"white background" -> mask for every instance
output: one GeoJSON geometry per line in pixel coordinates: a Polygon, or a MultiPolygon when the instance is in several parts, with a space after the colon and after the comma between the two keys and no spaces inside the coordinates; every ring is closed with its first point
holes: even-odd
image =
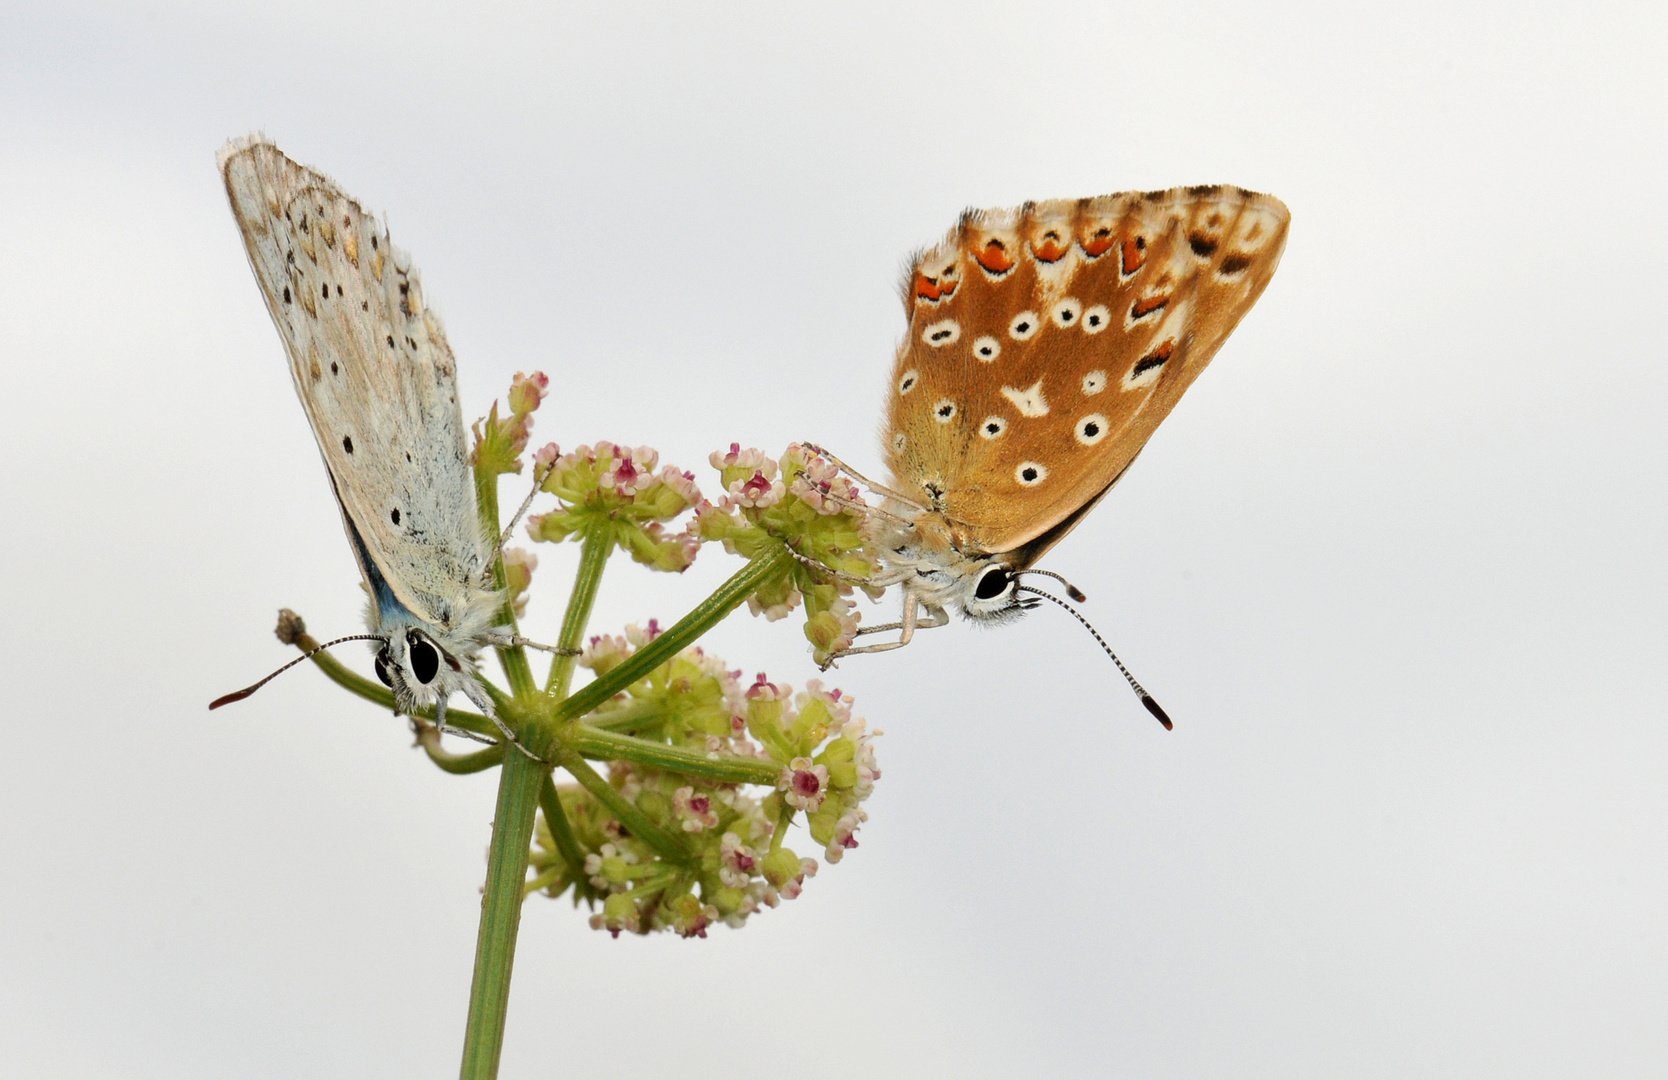
{"type": "MultiPolygon", "coordinates": [[[[783,908],[704,940],[610,940],[564,903],[528,902],[516,971],[504,1076],[1646,1077],[1668,1072],[1668,732],[1665,728],[1665,127],[1664,16],[1647,4],[550,5],[46,4],[8,0],[0,10],[0,545],[5,617],[0,634],[0,1074],[23,1077],[446,1077],[457,1066],[496,777],[444,777],[409,747],[403,724],[300,669],[240,706],[210,715],[204,705],[288,658],[270,633],[277,607],[294,606],[321,636],[357,630],[361,594],[323,471],[225,203],[212,155],[225,138],[259,128],[388,217],[446,321],[472,418],[523,368],[553,376],[535,440],[649,442],[710,485],[710,450],[813,438],[870,467],[900,311],[898,266],[967,207],[1217,181],[1276,192],[1295,214],[1276,280],[1122,485],[1046,562],[1090,594],[1086,611],[1178,721],[1169,735],[1147,717],[1087,636],[1057,610],[990,633],[961,624],[836,673],[884,738],[863,846],[783,908]]],[[[681,580],[612,564],[594,626],[675,617],[739,565],[714,548],[681,580]]],[[[796,628],[740,616],[708,641],[735,666],[799,685],[815,673],[796,628]]],[[[528,630],[554,636],[575,549],[544,547],[528,630]]]]}

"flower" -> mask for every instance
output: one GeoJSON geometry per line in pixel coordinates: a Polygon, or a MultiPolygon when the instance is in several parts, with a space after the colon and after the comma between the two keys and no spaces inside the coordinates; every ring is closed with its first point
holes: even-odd
{"type": "Polygon", "coordinates": [[[825,797],[829,774],[826,766],[816,764],[808,757],[797,757],[787,766],[782,769],[778,782],[778,790],[784,792],[785,801],[791,806],[812,813],[819,809],[825,797]]]}
{"type": "Polygon", "coordinates": [[[693,562],[701,540],[692,528],[670,533],[664,524],[703,502],[692,475],[668,466],[658,467],[658,452],[647,446],[632,448],[601,441],[593,446],[583,445],[564,455],[554,443],[535,453],[535,469],[543,491],[556,495],[561,504],[554,512],[529,516],[526,529],[534,540],[554,542],[594,535],[604,537],[637,561],[658,570],[681,572],[693,562]]]}
{"type": "Polygon", "coordinates": [[[500,420],[497,401],[493,403],[486,418],[476,422],[472,428],[476,441],[471,456],[471,463],[478,471],[491,475],[520,472],[522,465],[519,455],[526,448],[533,423],[532,413],[537,409],[548,391],[548,379],[541,371],[528,375],[518,373],[513,377],[508,399],[512,415],[500,420]]]}

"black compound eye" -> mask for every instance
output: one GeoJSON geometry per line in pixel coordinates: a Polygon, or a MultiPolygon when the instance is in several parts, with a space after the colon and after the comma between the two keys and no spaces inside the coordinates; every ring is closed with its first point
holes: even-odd
{"type": "Polygon", "coordinates": [[[438,671],[440,658],[437,648],[425,638],[412,634],[408,639],[410,659],[412,670],[421,684],[428,685],[435,677],[438,671]]]}
{"type": "Polygon", "coordinates": [[[393,683],[390,672],[390,656],[385,648],[376,655],[374,662],[375,672],[378,678],[386,687],[393,688],[393,683]]]}
{"type": "Polygon", "coordinates": [[[975,590],[976,598],[982,600],[990,600],[999,596],[1008,589],[1012,578],[1008,571],[1002,567],[992,567],[984,572],[977,583],[975,590]]]}

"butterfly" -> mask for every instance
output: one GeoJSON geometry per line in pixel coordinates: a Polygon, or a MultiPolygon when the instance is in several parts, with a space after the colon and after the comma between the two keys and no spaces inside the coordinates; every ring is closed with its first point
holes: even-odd
{"type": "Polygon", "coordinates": [[[456,364],[438,317],[425,305],[419,279],[407,256],[391,247],[386,229],[326,177],[295,162],[259,134],[227,143],[217,159],[251,265],[288,356],[292,379],[317,439],[347,535],[369,595],[365,621],[376,648],[375,673],[393,692],[399,713],[433,704],[442,723],[447,698],[460,692],[489,716],[495,716],[491,699],[476,677],[475,659],[483,645],[508,643],[494,627],[504,599],[490,578],[497,549],[482,533],[456,383],[456,364]]]}
{"type": "Polygon", "coordinates": [[[903,622],[873,629],[902,631],[896,641],[850,649],[854,653],[900,648],[917,628],[944,625],[948,606],[989,624],[1011,619],[1037,601],[1021,598],[1021,577],[1080,522],[1122,477],[1158,426],[1268,285],[1284,248],[1290,213],[1278,199],[1226,185],[1025,204],[1017,208],[966,212],[940,243],[913,258],[902,288],[909,329],[897,352],[882,445],[892,478],[874,526],[883,569],[876,581],[903,584],[903,622]]]}

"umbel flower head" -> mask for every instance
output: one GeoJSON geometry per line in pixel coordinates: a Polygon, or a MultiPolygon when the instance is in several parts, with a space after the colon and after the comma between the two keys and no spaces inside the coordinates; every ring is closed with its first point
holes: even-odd
{"type": "Polygon", "coordinates": [[[500,419],[496,400],[492,405],[488,416],[472,425],[475,439],[471,463],[479,473],[494,476],[510,473],[519,473],[523,465],[519,456],[527,446],[533,424],[532,412],[536,411],[548,391],[548,377],[540,371],[530,375],[518,373],[514,376],[508,397],[511,413],[508,419],[500,419]]]}
{"type": "Polygon", "coordinates": [[[563,454],[553,442],[535,454],[535,470],[542,490],[557,497],[561,505],[553,512],[530,516],[527,531],[534,540],[553,542],[586,536],[593,524],[605,532],[613,544],[653,570],[682,571],[694,561],[700,539],[689,529],[670,534],[665,524],[703,500],[692,475],[668,466],[658,467],[658,453],[650,447],[628,448],[604,441],[563,454]]]}
{"type": "MultiPolygon", "coordinates": [[[[637,762],[612,762],[608,780],[611,791],[677,843],[675,859],[621,822],[590,792],[577,785],[558,787],[568,836],[558,838],[541,817],[531,886],[556,897],[568,891],[593,907],[592,926],[617,933],[671,930],[686,936],[702,936],[715,921],[739,928],[753,913],[797,897],[819,866],[784,843],[792,823],[803,813],[810,836],[832,863],[857,845],[856,832],[867,816],[861,807],[879,776],[870,735],[862,720],[852,718],[851,699],[814,681],[800,695],[759,675],[748,688],[715,656],[694,647],[678,654],[593,714],[591,724],[700,753],[711,762],[740,759],[759,764],[761,777],[775,776],[774,787],[719,782],[637,762]]],[[[654,638],[657,627],[648,628],[628,627],[624,637],[594,637],[578,662],[602,676],[654,638]]]]}
{"type": "Polygon", "coordinates": [[[725,492],[718,503],[703,502],[697,509],[695,528],[702,540],[720,540],[729,552],[752,558],[771,543],[785,543],[799,558],[776,579],[761,586],[748,601],[753,613],[774,621],[788,616],[803,600],[806,610],[805,634],[820,665],[851,644],[860,619],[851,602],[852,588],[872,574],[879,563],[868,550],[863,528],[866,507],[860,491],[833,464],[800,444],[791,444],[779,464],[759,451],[732,444],[728,452],[715,452],[709,461],[720,473],[725,492]]]}

